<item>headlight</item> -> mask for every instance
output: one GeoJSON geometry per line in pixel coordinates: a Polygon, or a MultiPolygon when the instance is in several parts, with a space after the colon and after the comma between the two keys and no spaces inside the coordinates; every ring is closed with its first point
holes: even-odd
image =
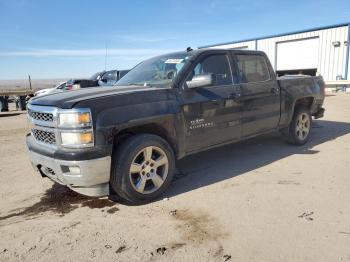
{"type": "Polygon", "coordinates": [[[86,109],[81,109],[78,111],[71,111],[67,110],[66,112],[62,110],[63,111],[59,113],[59,126],[62,127],[82,127],[91,126],[92,124],[90,111],[86,109]]]}
{"type": "Polygon", "coordinates": [[[67,147],[75,148],[86,147],[90,147],[94,145],[93,134],[94,133],[90,130],[87,131],[71,132],[62,131],[60,134],[61,134],[61,142],[62,146],[67,147]]]}

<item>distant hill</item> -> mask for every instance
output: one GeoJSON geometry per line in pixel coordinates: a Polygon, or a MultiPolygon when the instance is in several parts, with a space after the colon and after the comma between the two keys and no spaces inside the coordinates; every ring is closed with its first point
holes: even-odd
{"type": "MultiPolygon", "coordinates": [[[[28,79],[21,79],[19,80],[0,80],[0,90],[25,89],[29,89],[29,83],[28,79]]],[[[33,90],[37,90],[46,88],[50,88],[55,86],[62,82],[69,80],[67,79],[32,79],[32,86],[33,90]]]]}

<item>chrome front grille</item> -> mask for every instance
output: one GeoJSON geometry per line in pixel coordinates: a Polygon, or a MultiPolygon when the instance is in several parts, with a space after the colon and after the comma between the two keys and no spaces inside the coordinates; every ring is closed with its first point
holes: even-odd
{"type": "Polygon", "coordinates": [[[57,122],[58,108],[54,107],[44,106],[38,106],[30,104],[28,104],[28,118],[31,123],[36,126],[57,128],[57,122]]]}
{"type": "Polygon", "coordinates": [[[51,113],[47,113],[34,111],[29,109],[28,112],[29,115],[32,119],[45,122],[53,122],[54,120],[53,114],[51,113]]]}
{"type": "Polygon", "coordinates": [[[30,122],[31,128],[31,132],[34,139],[38,142],[48,146],[55,147],[57,146],[57,141],[58,137],[57,133],[57,114],[58,108],[54,107],[44,106],[39,106],[28,104],[28,119],[30,122]]]}
{"type": "Polygon", "coordinates": [[[32,133],[35,139],[40,142],[45,143],[52,145],[56,144],[56,136],[54,132],[47,131],[36,129],[32,129],[32,133]]]}
{"type": "MultiPolygon", "coordinates": [[[[64,114],[71,113],[77,114],[81,112],[88,112],[91,119],[91,113],[89,109],[61,109],[56,107],[50,106],[44,106],[34,105],[29,103],[27,107],[28,111],[27,115],[31,131],[31,136],[35,141],[43,146],[45,146],[56,149],[63,147],[78,148],[74,145],[66,145],[62,144],[61,137],[62,132],[79,132],[79,133],[87,131],[92,132],[92,126],[59,126],[59,118],[60,114],[64,114]]],[[[93,142],[88,144],[83,144],[78,147],[88,147],[93,146],[93,142]]]]}

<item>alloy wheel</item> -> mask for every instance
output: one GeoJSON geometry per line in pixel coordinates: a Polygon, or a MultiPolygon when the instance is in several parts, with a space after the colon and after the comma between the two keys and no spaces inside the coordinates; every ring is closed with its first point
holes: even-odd
{"type": "Polygon", "coordinates": [[[144,194],[149,194],[154,192],[158,190],[163,184],[168,174],[169,168],[169,162],[168,158],[166,154],[161,148],[153,146],[148,146],[137,153],[132,162],[130,167],[129,176],[132,187],[139,193],[144,194]]]}
{"type": "Polygon", "coordinates": [[[310,128],[311,122],[308,114],[304,113],[301,113],[298,118],[296,128],[296,133],[297,137],[301,140],[305,140],[307,137],[310,131],[310,128]]]}

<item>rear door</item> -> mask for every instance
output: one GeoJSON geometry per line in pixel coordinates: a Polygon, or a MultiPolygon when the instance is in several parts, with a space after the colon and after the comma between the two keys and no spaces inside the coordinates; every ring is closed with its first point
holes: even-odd
{"type": "Polygon", "coordinates": [[[253,53],[234,52],[234,56],[238,67],[241,91],[242,92],[240,100],[242,107],[242,136],[245,137],[271,130],[277,127],[280,119],[280,90],[274,74],[272,71],[269,61],[265,55],[258,53],[253,53]]]}
{"type": "Polygon", "coordinates": [[[241,108],[240,104],[235,101],[234,97],[240,94],[240,87],[237,81],[237,77],[236,73],[233,69],[233,60],[228,51],[216,51],[216,53],[206,53],[199,57],[191,68],[185,80],[190,81],[194,75],[212,73],[216,79],[215,83],[211,86],[190,89],[184,86],[184,91],[182,96],[183,102],[182,109],[185,122],[186,146],[187,152],[194,151],[231,140],[239,139],[241,136],[240,120],[241,108]]]}

